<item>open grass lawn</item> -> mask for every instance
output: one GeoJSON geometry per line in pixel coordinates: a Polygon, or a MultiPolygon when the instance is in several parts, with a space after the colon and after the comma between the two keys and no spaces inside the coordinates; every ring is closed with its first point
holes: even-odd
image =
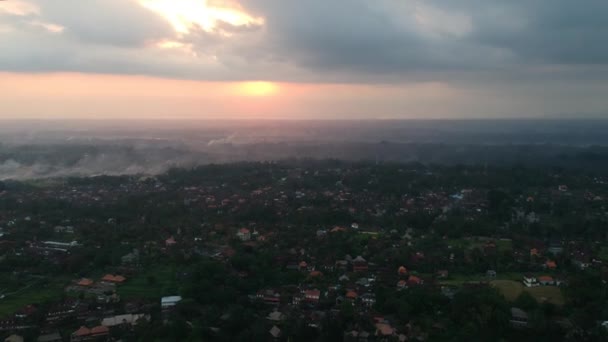
{"type": "Polygon", "coordinates": [[[552,303],[556,305],[560,305],[560,306],[564,304],[564,299],[563,295],[558,287],[552,286],[541,286],[537,287],[529,288],[524,289],[531,294],[535,298],[540,302],[545,301],[552,303]]]}
{"type": "Polygon", "coordinates": [[[121,298],[137,298],[154,299],[159,298],[165,295],[174,295],[178,285],[175,276],[175,268],[172,266],[161,266],[154,269],[143,272],[132,278],[127,280],[126,283],[118,286],[117,291],[121,298]]]}
{"type": "Polygon", "coordinates": [[[40,281],[33,285],[8,296],[6,298],[0,299],[0,318],[9,315],[22,308],[30,304],[40,304],[50,301],[54,301],[61,297],[63,294],[66,283],[65,279],[61,278],[48,282],[40,281]]]}
{"type": "Polygon", "coordinates": [[[491,285],[499,289],[500,292],[504,295],[507,300],[512,301],[516,299],[524,290],[524,285],[520,282],[509,280],[496,280],[491,282],[491,285]]]}
{"type": "Polygon", "coordinates": [[[564,305],[564,300],[563,295],[558,287],[552,286],[541,286],[529,288],[525,287],[521,282],[509,280],[496,280],[491,282],[491,285],[499,289],[500,292],[504,295],[507,300],[512,301],[516,299],[523,291],[530,293],[539,303],[546,301],[556,305],[564,305]]]}

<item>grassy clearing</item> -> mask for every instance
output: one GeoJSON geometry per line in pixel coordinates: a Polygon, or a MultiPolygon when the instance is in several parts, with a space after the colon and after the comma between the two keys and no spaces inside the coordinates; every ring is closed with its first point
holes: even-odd
{"type": "Polygon", "coordinates": [[[61,278],[49,282],[41,281],[33,285],[15,293],[7,296],[6,298],[0,299],[0,318],[9,315],[30,304],[41,304],[50,301],[54,301],[61,297],[63,294],[66,283],[65,279],[61,278]]]}
{"type": "Polygon", "coordinates": [[[515,300],[524,290],[529,293],[540,303],[545,301],[560,306],[564,304],[564,297],[559,288],[554,286],[541,286],[529,288],[526,287],[520,282],[508,280],[496,280],[491,282],[491,285],[497,288],[504,295],[507,300],[511,301],[515,300]]]}
{"type": "Polygon", "coordinates": [[[563,295],[561,291],[558,287],[552,286],[538,286],[540,287],[528,288],[524,289],[531,294],[537,301],[541,302],[546,301],[560,306],[564,304],[564,299],[563,295]]]}
{"type": "Polygon", "coordinates": [[[135,298],[156,299],[168,294],[175,294],[178,285],[175,278],[175,267],[171,266],[162,266],[151,270],[149,270],[138,275],[133,278],[128,279],[126,283],[118,286],[117,291],[121,298],[135,298]]]}

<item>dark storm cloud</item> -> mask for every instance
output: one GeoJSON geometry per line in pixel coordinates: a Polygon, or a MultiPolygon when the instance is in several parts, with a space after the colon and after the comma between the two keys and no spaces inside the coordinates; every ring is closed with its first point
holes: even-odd
{"type": "Polygon", "coordinates": [[[324,69],[344,68],[373,72],[396,72],[414,70],[493,68],[499,69],[514,64],[608,64],[608,5],[608,1],[594,0],[580,2],[563,0],[492,1],[487,0],[455,1],[436,0],[415,2],[346,0],[327,1],[313,0],[302,2],[255,0],[253,7],[266,15],[270,41],[278,54],[283,54],[306,67],[324,69]],[[458,27],[446,29],[434,35],[433,27],[449,26],[448,22],[436,22],[425,28],[417,19],[425,5],[431,11],[441,11],[444,15],[426,18],[430,21],[449,20],[452,14],[470,18],[471,30],[461,35],[449,33],[458,27]]]}

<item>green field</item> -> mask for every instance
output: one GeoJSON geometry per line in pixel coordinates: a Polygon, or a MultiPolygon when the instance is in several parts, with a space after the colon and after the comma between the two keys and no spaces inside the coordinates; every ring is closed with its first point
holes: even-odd
{"type": "Polygon", "coordinates": [[[515,300],[524,290],[529,293],[540,303],[545,301],[560,306],[564,304],[564,299],[560,289],[554,286],[541,286],[529,288],[525,287],[521,282],[509,280],[496,280],[491,282],[491,285],[495,287],[504,295],[507,300],[511,301],[515,300]]]}
{"type": "Polygon", "coordinates": [[[118,286],[117,291],[118,295],[122,298],[137,298],[156,299],[168,294],[174,294],[177,289],[177,283],[175,277],[175,268],[172,266],[161,266],[138,275],[132,278],[128,279],[125,283],[118,286]]]}
{"type": "Polygon", "coordinates": [[[0,317],[9,315],[22,308],[30,304],[40,304],[49,301],[55,301],[63,295],[64,291],[64,287],[66,284],[65,279],[57,279],[50,282],[39,281],[24,289],[9,295],[6,298],[0,299],[0,317]]]}

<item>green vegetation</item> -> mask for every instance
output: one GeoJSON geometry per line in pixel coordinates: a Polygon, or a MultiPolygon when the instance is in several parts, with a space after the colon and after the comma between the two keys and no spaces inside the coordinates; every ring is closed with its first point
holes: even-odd
{"type": "Polygon", "coordinates": [[[177,292],[176,271],[176,267],[171,265],[161,265],[147,271],[127,280],[124,284],[118,285],[117,292],[120,297],[125,299],[134,298],[158,299],[162,296],[175,295],[177,292]]]}
{"type": "Polygon", "coordinates": [[[515,301],[524,291],[528,293],[539,303],[547,302],[552,304],[562,306],[565,302],[564,297],[559,287],[553,286],[548,286],[526,287],[520,282],[509,280],[496,280],[491,282],[491,285],[498,289],[505,297],[508,301],[515,301]]]}

